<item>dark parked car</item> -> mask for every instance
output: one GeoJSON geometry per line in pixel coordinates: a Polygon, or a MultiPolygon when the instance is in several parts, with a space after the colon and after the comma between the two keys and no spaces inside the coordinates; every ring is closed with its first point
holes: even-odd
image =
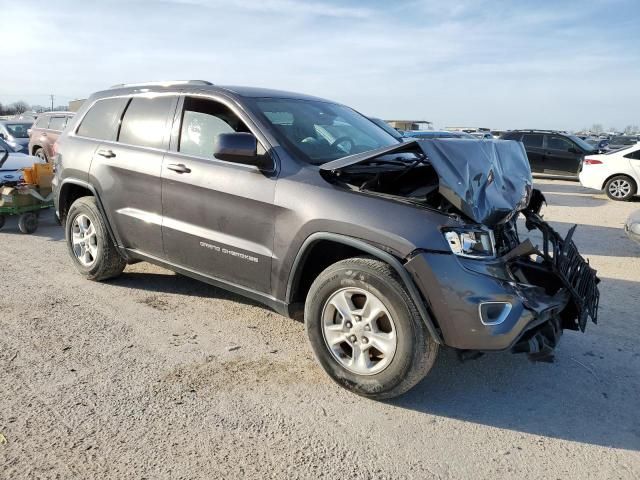
{"type": "Polygon", "coordinates": [[[632,146],[639,142],[637,136],[615,136],[610,139],[608,146],[607,145],[608,150],[616,150],[627,147],[632,146]]]}
{"type": "Polygon", "coordinates": [[[30,136],[29,146],[28,150],[30,154],[38,157],[49,163],[54,153],[53,146],[70,119],[74,116],[74,112],[47,112],[40,115],[31,129],[30,136]]]}
{"type": "Polygon", "coordinates": [[[28,131],[34,122],[19,120],[0,120],[0,138],[4,140],[12,147],[14,151],[27,154],[28,152],[27,146],[29,141],[28,131]]]}
{"type": "Polygon", "coordinates": [[[576,136],[557,131],[545,130],[513,130],[502,135],[501,139],[521,141],[525,147],[531,168],[532,173],[554,176],[569,177],[577,179],[581,163],[585,155],[598,153],[598,149],[576,136]]]}
{"type": "Polygon", "coordinates": [[[597,320],[598,278],[578,252],[570,237],[563,239],[538,215],[545,197],[534,189],[524,150],[519,142],[459,139],[399,140],[347,106],[305,95],[256,88],[216,86],[200,81],[120,86],[92,95],[58,140],[54,186],[57,213],[63,222],[70,258],[79,272],[90,280],[104,280],[120,275],[128,262],[148,261],[262,302],[283,315],[304,319],[309,341],[321,366],[341,386],[371,398],[389,398],[407,391],[431,370],[441,345],[456,348],[462,356],[487,351],[527,352],[533,359],[548,360],[563,329],[584,329],[588,317],[597,320]],[[547,242],[541,252],[519,237],[515,222],[520,211],[527,219],[528,227],[543,231],[547,242]]]}

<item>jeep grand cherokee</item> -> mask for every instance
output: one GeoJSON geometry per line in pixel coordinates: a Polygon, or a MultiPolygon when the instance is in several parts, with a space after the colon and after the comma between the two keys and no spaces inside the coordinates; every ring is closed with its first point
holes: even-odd
{"type": "Polygon", "coordinates": [[[584,329],[588,316],[596,322],[598,297],[597,278],[569,237],[563,239],[538,215],[545,197],[533,187],[526,155],[520,142],[465,139],[398,140],[367,118],[344,105],[309,96],[257,88],[215,86],[201,80],[116,86],[90,97],[57,142],[55,190],[57,213],[65,226],[69,254],[78,271],[90,280],[106,280],[121,274],[127,263],[144,260],[255,299],[284,315],[304,320],[310,344],[322,368],[340,385],[368,398],[389,398],[407,391],[429,372],[442,345],[468,355],[489,351],[525,352],[534,359],[548,360],[563,329],[584,329]],[[518,216],[543,237],[539,248],[518,233],[518,216]]]}

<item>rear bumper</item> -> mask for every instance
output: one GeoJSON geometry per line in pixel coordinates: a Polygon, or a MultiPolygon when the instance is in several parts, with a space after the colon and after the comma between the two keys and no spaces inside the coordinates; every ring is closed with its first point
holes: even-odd
{"type": "Polygon", "coordinates": [[[604,182],[606,179],[606,174],[597,174],[591,171],[594,168],[600,167],[597,164],[595,167],[585,166],[579,175],[579,180],[582,186],[593,189],[601,191],[603,188],[604,182]],[[585,168],[586,168],[588,173],[585,174],[585,168]]]}
{"type": "Polygon", "coordinates": [[[423,253],[413,257],[406,265],[427,301],[442,333],[443,340],[447,346],[467,350],[496,351],[509,349],[528,331],[558,316],[569,303],[569,293],[564,289],[554,295],[547,295],[542,288],[520,284],[509,280],[505,265],[498,262],[490,264],[459,258],[452,254],[423,253]]]}

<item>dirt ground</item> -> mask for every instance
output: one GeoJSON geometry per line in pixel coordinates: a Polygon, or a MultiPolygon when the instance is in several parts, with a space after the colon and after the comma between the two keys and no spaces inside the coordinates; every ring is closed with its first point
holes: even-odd
{"type": "Polygon", "coordinates": [[[553,364],[532,364],[524,357],[502,352],[461,364],[453,352],[443,351],[432,373],[412,391],[395,401],[375,402],[358,397],[335,386],[312,359],[302,325],[237,296],[144,263],[128,267],[122,277],[105,285],[85,281],[76,273],[68,257],[61,230],[47,214],[33,236],[20,235],[12,219],[0,233],[0,479],[68,478],[202,478],[523,478],[640,479],[640,247],[623,236],[622,225],[626,216],[640,204],[613,202],[572,182],[536,181],[550,201],[544,215],[563,233],[577,222],[576,243],[602,277],[600,325],[589,324],[585,333],[565,332],[553,364]]]}

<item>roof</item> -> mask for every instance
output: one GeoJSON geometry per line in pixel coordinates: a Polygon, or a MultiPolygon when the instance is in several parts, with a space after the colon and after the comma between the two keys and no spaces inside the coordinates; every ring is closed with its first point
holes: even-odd
{"type": "Polygon", "coordinates": [[[244,86],[226,86],[216,85],[204,80],[188,80],[184,81],[172,81],[150,82],[130,84],[122,84],[114,85],[106,90],[95,93],[104,96],[117,90],[120,93],[129,93],[137,91],[173,91],[196,92],[226,92],[241,97],[259,98],[263,97],[268,98],[283,98],[311,100],[333,103],[340,103],[329,100],[305,94],[294,92],[263,88],[244,86]]]}

